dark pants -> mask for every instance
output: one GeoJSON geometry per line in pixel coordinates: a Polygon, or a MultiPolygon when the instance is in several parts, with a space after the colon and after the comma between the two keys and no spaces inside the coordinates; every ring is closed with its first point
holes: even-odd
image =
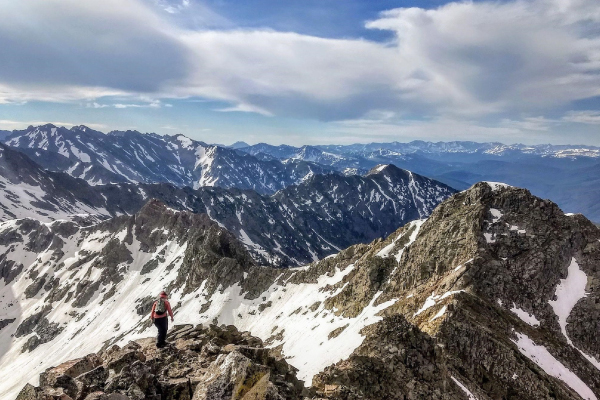
{"type": "Polygon", "coordinates": [[[166,338],[168,327],[168,318],[166,315],[165,317],[159,318],[155,318],[154,321],[154,325],[157,327],[158,331],[156,346],[159,347],[163,347],[166,343],[166,338]]]}

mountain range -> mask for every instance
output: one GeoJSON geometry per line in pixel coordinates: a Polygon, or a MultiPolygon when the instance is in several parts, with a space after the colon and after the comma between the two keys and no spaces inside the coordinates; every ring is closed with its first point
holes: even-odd
{"type": "Polygon", "coordinates": [[[427,218],[408,223],[385,238],[348,247],[334,255],[300,268],[283,269],[259,266],[240,240],[206,215],[174,210],[153,200],[134,215],[116,217],[88,227],[69,221],[42,223],[29,219],[7,221],[0,224],[0,243],[4,257],[2,264],[0,351],[0,391],[11,399],[19,393],[19,399],[65,398],[130,399],[156,398],[157,393],[172,399],[254,398],[397,399],[489,400],[494,399],[597,399],[600,393],[600,349],[597,336],[600,313],[600,230],[582,215],[565,215],[555,203],[533,196],[529,191],[495,183],[480,183],[443,201],[427,218]],[[164,287],[170,294],[177,324],[184,324],[173,331],[169,350],[156,354],[151,349],[152,327],[147,317],[156,287],[164,287]],[[300,394],[298,379],[305,387],[300,394]]]}
{"type": "Polygon", "coordinates": [[[92,185],[127,182],[142,183],[170,183],[176,186],[197,188],[205,186],[234,187],[241,189],[253,189],[260,193],[271,194],[289,185],[296,184],[313,175],[334,172],[330,168],[298,160],[290,163],[282,163],[275,160],[264,160],[221,146],[210,145],[190,139],[182,135],[164,136],[153,134],[142,134],[136,131],[113,131],[107,134],[80,125],[69,129],[48,124],[14,132],[5,139],[5,144],[21,151],[44,168],[53,171],[65,172],[74,177],[83,179],[92,185]]]}
{"type": "Polygon", "coordinates": [[[600,327],[600,229],[581,214],[564,213],[556,203],[505,183],[479,182],[460,192],[445,183],[417,173],[424,170],[462,189],[470,178],[510,176],[525,181],[538,177],[547,191],[575,187],[562,195],[595,216],[597,148],[509,145],[464,142],[436,143],[421,142],[339,146],[210,145],[180,136],[162,136],[131,131],[105,134],[82,126],[69,129],[48,125],[10,133],[0,145],[0,397],[21,400],[67,400],[334,399],[440,399],[444,400],[541,399],[597,400],[600,395],[600,346],[596,336],[600,327]],[[158,290],[168,291],[178,325],[171,330],[168,347],[158,352],[152,344],[155,331],[147,317],[158,290]]]}
{"type": "Polygon", "coordinates": [[[23,152],[44,168],[56,172],[64,172],[87,181],[91,185],[114,183],[170,183],[176,186],[196,188],[207,186],[256,190],[260,194],[272,194],[291,185],[296,185],[316,174],[363,175],[379,164],[390,164],[432,178],[458,190],[463,190],[480,181],[497,181],[528,188],[535,195],[553,200],[567,212],[582,213],[595,222],[600,221],[600,206],[597,200],[600,195],[600,148],[592,146],[502,144],[497,142],[484,143],[468,142],[428,142],[424,141],[294,147],[286,145],[275,146],[266,144],[248,145],[241,141],[230,147],[208,144],[190,139],[182,135],[163,136],[132,131],[115,131],[105,134],[81,125],[68,129],[49,124],[12,132],[3,140],[9,146],[23,152]]]}
{"type": "Polygon", "coordinates": [[[439,203],[453,194],[455,190],[443,184],[391,165],[381,165],[365,176],[314,175],[298,185],[292,185],[272,195],[262,195],[252,190],[228,189],[217,187],[182,188],[168,183],[145,184],[124,183],[101,185],[89,185],[86,181],[63,173],[46,171],[22,153],[0,144],[0,221],[28,217],[48,222],[59,219],[73,219],[90,223],[114,216],[135,214],[151,199],[158,199],[175,209],[207,214],[215,221],[235,234],[247,247],[257,261],[279,266],[300,265],[329,255],[347,246],[385,236],[407,222],[428,216],[439,203]]]}
{"type": "Polygon", "coordinates": [[[435,142],[414,141],[409,143],[377,143],[340,146],[308,146],[298,147],[261,144],[238,148],[253,155],[266,154],[283,161],[292,160],[305,160],[332,167],[341,172],[363,173],[377,164],[391,164],[433,178],[461,191],[480,181],[497,181],[528,189],[538,196],[551,199],[568,212],[582,213],[594,221],[600,221],[600,206],[597,201],[600,196],[600,148],[592,146],[543,145],[528,146],[520,144],[506,145],[501,143],[451,142],[435,142]]]}

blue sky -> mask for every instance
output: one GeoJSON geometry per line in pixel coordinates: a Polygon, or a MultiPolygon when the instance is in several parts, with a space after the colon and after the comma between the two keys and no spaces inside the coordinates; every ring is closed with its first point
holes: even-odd
{"type": "Polygon", "coordinates": [[[208,142],[228,144],[237,141],[300,144],[345,143],[400,140],[465,140],[537,143],[578,143],[600,145],[600,8],[596,0],[538,0],[455,2],[442,1],[272,0],[34,0],[0,3],[0,13],[8,17],[0,27],[0,129],[20,129],[32,124],[51,122],[67,126],[85,124],[99,130],[130,129],[167,134],[181,133],[208,142]]]}

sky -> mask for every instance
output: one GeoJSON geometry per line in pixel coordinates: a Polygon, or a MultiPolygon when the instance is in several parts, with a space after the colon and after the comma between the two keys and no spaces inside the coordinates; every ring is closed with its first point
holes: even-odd
{"type": "Polygon", "coordinates": [[[162,134],[182,134],[206,142],[228,144],[239,141],[279,144],[339,144],[420,140],[444,141],[457,140],[600,145],[600,3],[596,0],[507,0],[487,1],[401,0],[123,0],[0,0],[0,115],[0,129],[9,130],[46,123],[68,126],[84,124],[101,131],[129,129],[162,134]]]}

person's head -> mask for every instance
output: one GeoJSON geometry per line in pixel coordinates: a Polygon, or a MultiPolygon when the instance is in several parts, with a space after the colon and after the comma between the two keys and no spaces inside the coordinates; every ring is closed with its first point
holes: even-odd
{"type": "Polygon", "coordinates": [[[165,298],[168,298],[168,296],[166,292],[165,291],[161,291],[160,295],[159,296],[159,297],[167,299],[165,298]]]}

